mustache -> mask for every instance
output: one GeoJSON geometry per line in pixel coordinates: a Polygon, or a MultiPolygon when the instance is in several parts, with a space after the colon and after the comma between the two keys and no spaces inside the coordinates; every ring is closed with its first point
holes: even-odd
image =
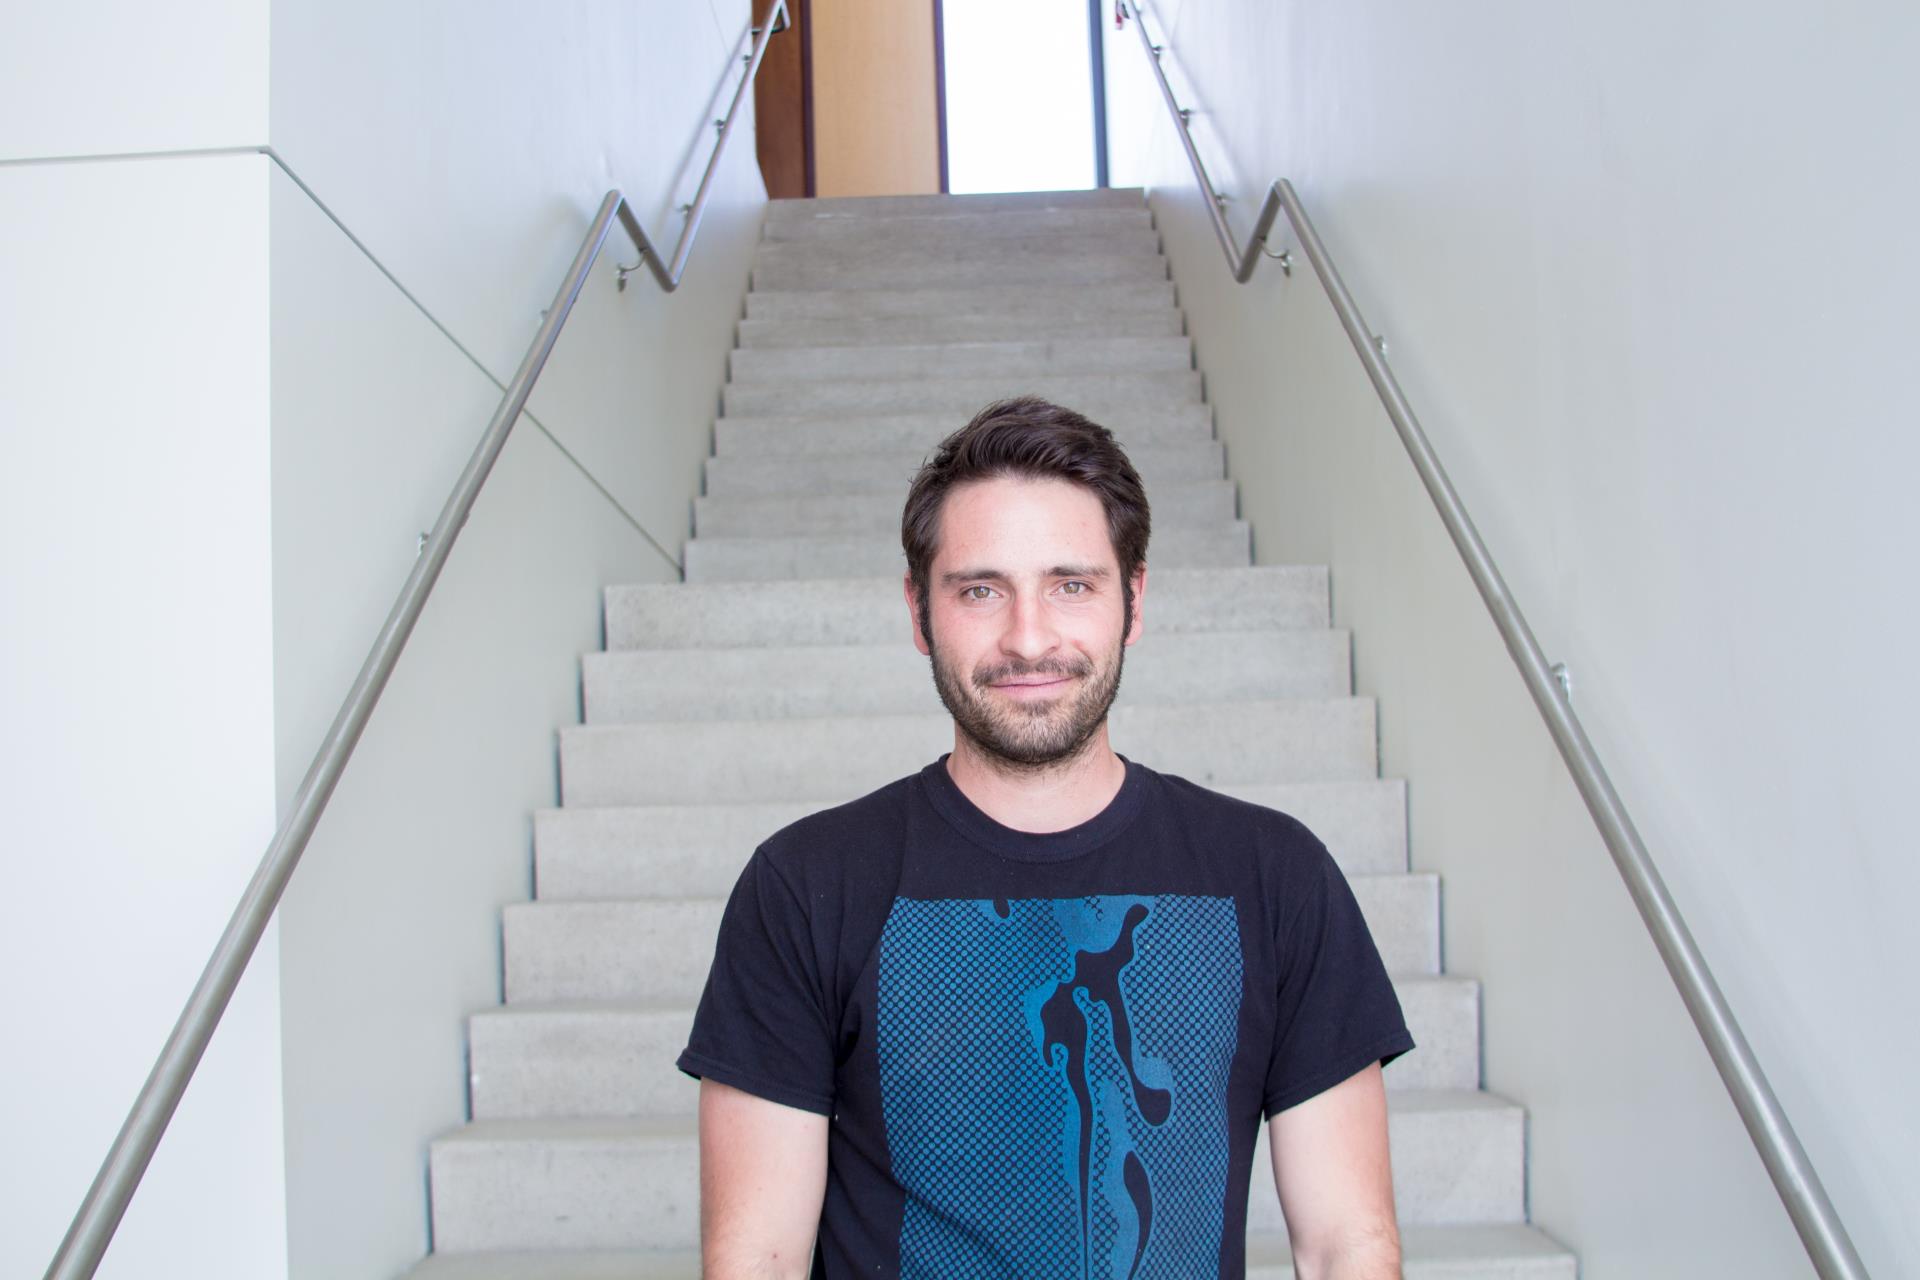
{"type": "Polygon", "coordinates": [[[1092,673],[1092,663],[1086,660],[1071,661],[1059,658],[1049,658],[1030,663],[1016,661],[1006,662],[994,666],[976,668],[972,676],[973,683],[979,687],[985,687],[1013,678],[1031,676],[1045,676],[1057,678],[1086,677],[1092,673]]]}

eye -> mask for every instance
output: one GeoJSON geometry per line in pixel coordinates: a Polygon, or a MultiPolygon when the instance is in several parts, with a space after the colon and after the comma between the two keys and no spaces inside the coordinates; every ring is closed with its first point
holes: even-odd
{"type": "Polygon", "coordinates": [[[1070,595],[1077,595],[1084,594],[1090,589],[1090,585],[1082,581],[1076,581],[1063,582],[1060,589],[1063,593],[1070,595]]]}
{"type": "Polygon", "coordinates": [[[961,594],[964,599],[980,601],[990,598],[993,593],[992,588],[983,584],[977,584],[963,589],[961,594]]]}

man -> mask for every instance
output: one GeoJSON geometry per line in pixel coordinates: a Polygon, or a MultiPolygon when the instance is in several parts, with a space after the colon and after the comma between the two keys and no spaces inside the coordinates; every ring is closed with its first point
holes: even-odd
{"type": "Polygon", "coordinates": [[[1301,1280],[1382,1280],[1400,1275],[1380,1067],[1412,1047],[1395,996],[1347,886],[1323,846],[1295,820],[1127,761],[1108,746],[1107,714],[1144,612],[1149,511],[1139,478],[1107,430],[1043,400],[994,404],[945,442],[913,480],[902,519],[913,637],[954,720],[954,751],[915,775],[784,829],[756,850],[727,905],[712,971],[680,1069],[699,1077],[703,1256],[707,1280],[805,1276],[824,1277],[1238,1277],[1244,1273],[1246,1201],[1259,1116],[1269,1117],[1275,1175],[1301,1280]]]}

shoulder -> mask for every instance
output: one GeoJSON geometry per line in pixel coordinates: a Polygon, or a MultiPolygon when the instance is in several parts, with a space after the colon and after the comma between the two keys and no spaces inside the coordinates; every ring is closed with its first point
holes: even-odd
{"type": "Polygon", "coordinates": [[[1171,816],[1201,831],[1222,837],[1249,839],[1267,856],[1315,860],[1325,852],[1323,844],[1305,824],[1287,812],[1215,791],[1177,775],[1148,771],[1162,805],[1171,816]]]}
{"type": "Polygon", "coordinates": [[[1284,917],[1304,900],[1322,895],[1341,874],[1330,851],[1303,821],[1276,808],[1221,793],[1172,773],[1156,773],[1153,783],[1166,839],[1187,848],[1200,864],[1209,865],[1223,881],[1257,892],[1271,916],[1284,917]]]}
{"type": "Polygon", "coordinates": [[[900,850],[908,822],[911,790],[917,778],[911,774],[852,801],[812,813],[776,831],[761,844],[755,859],[766,869],[795,886],[818,886],[822,881],[843,879],[850,870],[871,870],[875,859],[900,850]]]}

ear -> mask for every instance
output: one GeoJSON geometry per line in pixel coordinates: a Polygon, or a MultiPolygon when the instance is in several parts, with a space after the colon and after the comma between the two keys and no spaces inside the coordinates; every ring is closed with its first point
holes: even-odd
{"type": "Polygon", "coordinates": [[[930,656],[931,652],[930,644],[921,629],[918,602],[911,574],[903,575],[903,591],[909,615],[915,647],[924,656],[930,656]]]}
{"type": "Polygon", "coordinates": [[[1124,645],[1131,646],[1137,641],[1143,632],[1144,602],[1147,580],[1147,566],[1143,561],[1132,576],[1132,619],[1129,631],[1123,641],[1124,645]]]}

